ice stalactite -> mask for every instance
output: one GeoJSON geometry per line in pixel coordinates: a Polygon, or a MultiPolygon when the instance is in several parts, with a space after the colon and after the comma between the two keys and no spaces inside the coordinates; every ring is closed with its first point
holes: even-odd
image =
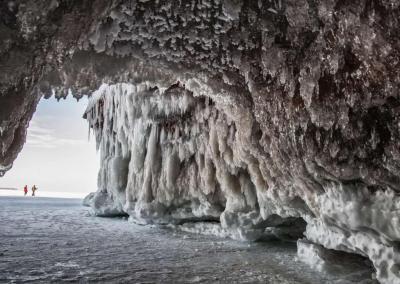
{"type": "MultiPolygon", "coordinates": [[[[399,253],[396,244],[400,237],[398,212],[400,199],[393,191],[372,191],[361,185],[349,185],[339,182],[326,183],[322,190],[294,190],[290,188],[278,188],[268,185],[264,157],[251,154],[258,151],[255,143],[243,143],[243,131],[259,131],[246,129],[233,113],[234,106],[214,101],[210,97],[198,96],[179,83],[161,91],[157,86],[143,83],[137,85],[129,84],[104,85],[93,94],[85,115],[94,133],[101,155],[101,168],[99,174],[99,189],[89,202],[97,215],[108,216],[128,214],[133,221],[145,224],[150,223],[180,225],[183,230],[199,233],[211,233],[243,240],[255,240],[263,238],[267,233],[294,235],[299,239],[299,257],[323,257],[323,248],[358,254],[369,258],[377,270],[377,277],[381,282],[394,283],[399,280],[399,253]],[[304,228],[298,220],[306,220],[304,236],[300,235],[304,228]]],[[[315,258],[312,262],[320,269],[324,262],[315,258]]]]}
{"type": "Polygon", "coordinates": [[[125,84],[119,84],[110,86],[104,86],[93,95],[85,115],[94,131],[101,154],[101,168],[99,174],[99,191],[92,199],[95,212],[100,215],[128,213],[136,222],[147,223],[180,224],[193,221],[221,221],[222,227],[230,231],[235,237],[245,239],[256,239],[263,227],[257,200],[256,188],[249,173],[246,163],[240,159],[240,152],[235,123],[223,112],[218,109],[210,98],[194,97],[191,92],[178,84],[161,91],[157,88],[144,84],[135,85],[125,84]],[[99,199],[103,200],[106,195],[110,199],[102,202],[95,202],[99,199]]]}

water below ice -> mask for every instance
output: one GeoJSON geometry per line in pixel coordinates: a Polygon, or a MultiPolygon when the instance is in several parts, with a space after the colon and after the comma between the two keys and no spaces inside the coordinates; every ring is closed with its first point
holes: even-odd
{"type": "Polygon", "coordinates": [[[321,273],[310,268],[305,264],[297,260],[296,243],[274,241],[262,243],[246,243],[210,236],[190,234],[154,226],[140,226],[121,218],[102,218],[90,216],[87,208],[81,206],[81,200],[75,199],[18,197],[0,197],[0,283],[49,282],[75,282],[86,283],[90,282],[135,283],[373,283],[369,279],[372,272],[371,268],[367,266],[360,268],[359,262],[356,269],[348,269],[350,264],[343,260],[344,270],[335,274],[321,273]]]}

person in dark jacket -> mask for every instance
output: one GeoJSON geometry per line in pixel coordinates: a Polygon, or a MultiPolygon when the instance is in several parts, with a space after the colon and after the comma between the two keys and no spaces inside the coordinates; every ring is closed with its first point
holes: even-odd
{"type": "Polygon", "coordinates": [[[37,189],[36,185],[33,185],[32,190],[32,196],[35,196],[35,193],[37,189]]]}

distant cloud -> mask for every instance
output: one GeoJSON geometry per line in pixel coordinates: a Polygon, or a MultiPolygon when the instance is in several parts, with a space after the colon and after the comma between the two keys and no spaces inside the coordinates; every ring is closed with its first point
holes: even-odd
{"type": "Polygon", "coordinates": [[[46,128],[40,125],[40,120],[32,120],[29,127],[28,132],[26,146],[42,148],[56,148],[66,146],[79,146],[87,144],[88,142],[84,140],[73,139],[58,137],[53,129],[46,128]]]}

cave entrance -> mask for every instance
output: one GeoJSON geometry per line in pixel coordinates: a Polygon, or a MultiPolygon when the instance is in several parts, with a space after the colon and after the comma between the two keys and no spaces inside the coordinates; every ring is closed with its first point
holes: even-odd
{"type": "Polygon", "coordinates": [[[34,184],[38,187],[37,196],[58,197],[83,197],[89,193],[97,190],[97,175],[99,167],[99,159],[96,149],[94,139],[88,139],[88,128],[87,123],[82,117],[87,105],[88,98],[84,97],[78,101],[69,94],[65,99],[57,100],[54,96],[48,99],[41,98],[27,130],[27,137],[25,145],[15,161],[13,166],[0,180],[0,190],[5,195],[23,195],[23,186],[28,185],[30,195],[31,188],[34,184]]]}

